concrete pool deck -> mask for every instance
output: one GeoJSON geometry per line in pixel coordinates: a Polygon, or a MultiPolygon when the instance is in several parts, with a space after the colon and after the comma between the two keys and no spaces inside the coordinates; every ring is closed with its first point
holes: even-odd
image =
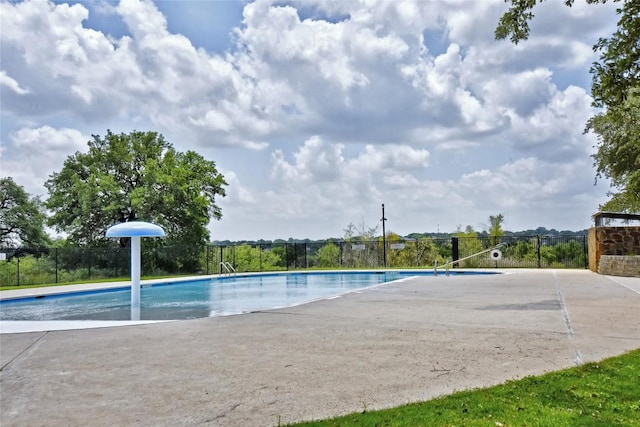
{"type": "Polygon", "coordinates": [[[9,334],[0,334],[0,423],[5,426],[44,425],[180,425],[269,426],[400,405],[470,388],[481,387],[609,357],[640,347],[640,279],[603,276],[584,270],[510,270],[505,275],[418,277],[300,306],[232,316],[108,328],[9,334]]]}

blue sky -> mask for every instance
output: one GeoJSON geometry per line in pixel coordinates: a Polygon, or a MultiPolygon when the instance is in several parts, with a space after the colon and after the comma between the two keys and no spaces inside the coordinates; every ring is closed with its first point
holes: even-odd
{"type": "Polygon", "coordinates": [[[73,153],[84,150],[91,134],[152,130],[161,132],[179,151],[194,150],[215,162],[229,183],[228,196],[218,200],[224,219],[210,225],[213,240],[340,237],[348,224],[379,225],[380,205],[385,202],[388,230],[402,234],[414,232],[455,231],[458,226],[482,230],[490,215],[503,213],[507,230],[535,228],[584,229],[591,224],[590,217],[606,199],[609,183],[600,180],[595,187],[592,158],[595,136],[582,133],[586,121],[592,114],[588,69],[596,57],[590,48],[599,37],[610,35],[616,24],[615,5],[588,5],[578,0],[571,9],[559,1],[544,2],[537,8],[530,39],[517,45],[493,39],[494,26],[507,6],[502,0],[364,1],[160,1],[140,0],[69,2],[1,2],[0,99],[0,176],[11,176],[30,193],[47,198],[43,183],[73,153]]]}

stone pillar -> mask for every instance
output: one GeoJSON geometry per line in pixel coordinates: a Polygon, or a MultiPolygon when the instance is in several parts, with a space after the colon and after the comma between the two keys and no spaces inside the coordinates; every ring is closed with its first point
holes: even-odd
{"type": "Polygon", "coordinates": [[[588,230],[588,248],[589,268],[591,271],[596,272],[598,271],[598,262],[601,254],[598,253],[597,232],[597,228],[593,227],[588,230]]]}

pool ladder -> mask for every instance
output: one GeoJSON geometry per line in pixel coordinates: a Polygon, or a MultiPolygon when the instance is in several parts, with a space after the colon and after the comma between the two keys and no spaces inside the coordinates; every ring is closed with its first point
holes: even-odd
{"type": "Polygon", "coordinates": [[[230,276],[232,273],[234,277],[236,275],[236,271],[232,265],[228,262],[220,262],[221,271],[225,270],[224,271],[227,273],[225,274],[230,276]]]}
{"type": "Polygon", "coordinates": [[[452,265],[460,262],[483,254],[497,249],[508,245],[505,243],[501,243],[493,247],[479,252],[457,260],[453,261],[449,261],[442,265],[438,266],[437,263],[437,259],[434,263],[434,275],[437,276],[438,272],[438,267],[443,268],[441,267],[446,267],[446,276],[449,276],[449,267],[452,265]]]}

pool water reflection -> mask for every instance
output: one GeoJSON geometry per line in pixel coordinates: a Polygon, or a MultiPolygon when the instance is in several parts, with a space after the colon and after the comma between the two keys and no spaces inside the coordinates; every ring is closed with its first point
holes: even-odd
{"type": "MultiPolygon", "coordinates": [[[[427,272],[404,271],[382,272],[299,273],[264,274],[260,275],[242,275],[184,282],[143,285],[141,291],[141,320],[162,320],[187,319],[226,315],[298,305],[310,301],[339,295],[358,289],[413,276],[431,274],[427,272]]],[[[114,289],[81,293],[0,301],[0,320],[129,320],[131,315],[130,304],[130,288],[114,289]]]]}

